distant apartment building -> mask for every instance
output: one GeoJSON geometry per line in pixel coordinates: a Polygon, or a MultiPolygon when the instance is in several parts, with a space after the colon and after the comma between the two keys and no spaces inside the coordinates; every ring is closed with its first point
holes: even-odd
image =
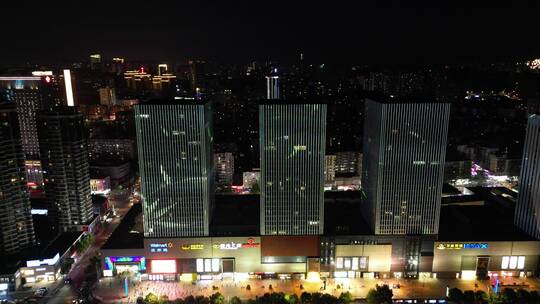
{"type": "Polygon", "coordinates": [[[234,157],[232,153],[226,152],[228,153],[214,153],[214,161],[216,173],[215,175],[216,179],[216,186],[217,190],[221,190],[230,189],[233,183],[234,169],[234,157]]]}
{"type": "Polygon", "coordinates": [[[93,139],[89,139],[89,155],[91,160],[103,158],[112,158],[122,160],[132,160],[136,158],[136,150],[135,141],[131,139],[115,139],[95,138],[93,139]]]}

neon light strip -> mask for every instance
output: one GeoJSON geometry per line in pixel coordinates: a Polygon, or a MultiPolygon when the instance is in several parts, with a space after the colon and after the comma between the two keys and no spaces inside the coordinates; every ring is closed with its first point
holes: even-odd
{"type": "Polygon", "coordinates": [[[39,77],[25,76],[21,76],[19,77],[0,77],[0,80],[41,80],[41,78],[39,77]]]}
{"type": "Polygon", "coordinates": [[[67,104],[69,106],[74,106],[74,100],[72,87],[71,78],[71,74],[69,69],[64,69],[63,71],[64,75],[64,79],[66,92],[67,104]]]}

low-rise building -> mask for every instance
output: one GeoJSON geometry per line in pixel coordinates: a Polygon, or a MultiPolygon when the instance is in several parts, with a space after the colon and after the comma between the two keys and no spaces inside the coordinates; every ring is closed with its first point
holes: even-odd
{"type": "Polygon", "coordinates": [[[84,234],[80,232],[66,232],[61,234],[57,237],[42,250],[39,251],[27,259],[24,266],[20,268],[21,277],[23,278],[26,283],[43,282],[51,282],[61,278],[61,267],[66,258],[71,258],[75,251],[74,246],[84,234]]]}
{"type": "Polygon", "coordinates": [[[325,192],[325,230],[322,236],[262,236],[258,234],[258,195],[246,195],[237,201],[230,195],[217,196],[211,227],[211,235],[207,237],[169,238],[143,238],[141,206],[137,204],[133,206],[101,251],[103,276],[112,276],[125,271],[140,273],[143,280],[178,280],[185,281],[215,279],[299,278],[309,280],[316,280],[320,278],[356,278],[377,279],[400,278],[457,278],[462,279],[519,277],[532,276],[538,271],[540,255],[540,241],[532,239],[515,227],[512,220],[511,204],[501,204],[498,197],[486,195],[493,190],[478,187],[477,194],[469,196],[471,200],[482,200],[482,204],[473,203],[444,204],[442,208],[440,234],[420,236],[408,235],[374,235],[360,216],[360,191],[325,192]],[[497,225],[490,223],[496,218],[497,225]]]}

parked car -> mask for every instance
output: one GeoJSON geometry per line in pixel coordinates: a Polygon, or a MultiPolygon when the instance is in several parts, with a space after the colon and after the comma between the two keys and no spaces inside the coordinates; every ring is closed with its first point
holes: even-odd
{"type": "Polygon", "coordinates": [[[44,287],[42,287],[37,289],[34,295],[40,297],[41,297],[45,296],[48,292],[48,288],[44,287]]]}

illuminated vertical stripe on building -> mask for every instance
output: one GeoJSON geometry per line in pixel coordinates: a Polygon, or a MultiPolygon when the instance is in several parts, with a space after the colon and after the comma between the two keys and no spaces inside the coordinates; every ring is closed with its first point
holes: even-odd
{"type": "Polygon", "coordinates": [[[74,99],[72,85],[71,73],[69,69],[64,69],[63,71],[64,79],[66,94],[67,105],[70,106],[74,106],[74,99]]]}
{"type": "Polygon", "coordinates": [[[528,118],[522,162],[521,166],[520,179],[518,190],[518,198],[515,211],[514,224],[536,239],[540,239],[540,200],[538,199],[540,196],[540,115],[534,114],[528,118]]]}
{"type": "Polygon", "coordinates": [[[367,196],[367,202],[363,206],[363,213],[376,234],[436,234],[438,230],[440,208],[449,117],[450,105],[446,103],[382,103],[366,100],[364,145],[362,186],[367,196]]]}
{"type": "Polygon", "coordinates": [[[209,222],[213,191],[213,167],[211,114],[209,104],[143,104],[135,106],[136,124],[144,219],[144,229],[146,237],[162,237],[205,236],[209,235],[209,222]]]}
{"type": "Polygon", "coordinates": [[[279,82],[279,76],[266,76],[267,92],[267,99],[270,100],[276,100],[280,99],[279,82]]]}
{"type": "Polygon", "coordinates": [[[269,104],[261,104],[259,109],[260,129],[261,175],[261,208],[260,212],[261,230],[261,235],[315,235],[323,233],[324,208],[324,173],[326,137],[326,116],[327,106],[323,104],[269,104]]]}

